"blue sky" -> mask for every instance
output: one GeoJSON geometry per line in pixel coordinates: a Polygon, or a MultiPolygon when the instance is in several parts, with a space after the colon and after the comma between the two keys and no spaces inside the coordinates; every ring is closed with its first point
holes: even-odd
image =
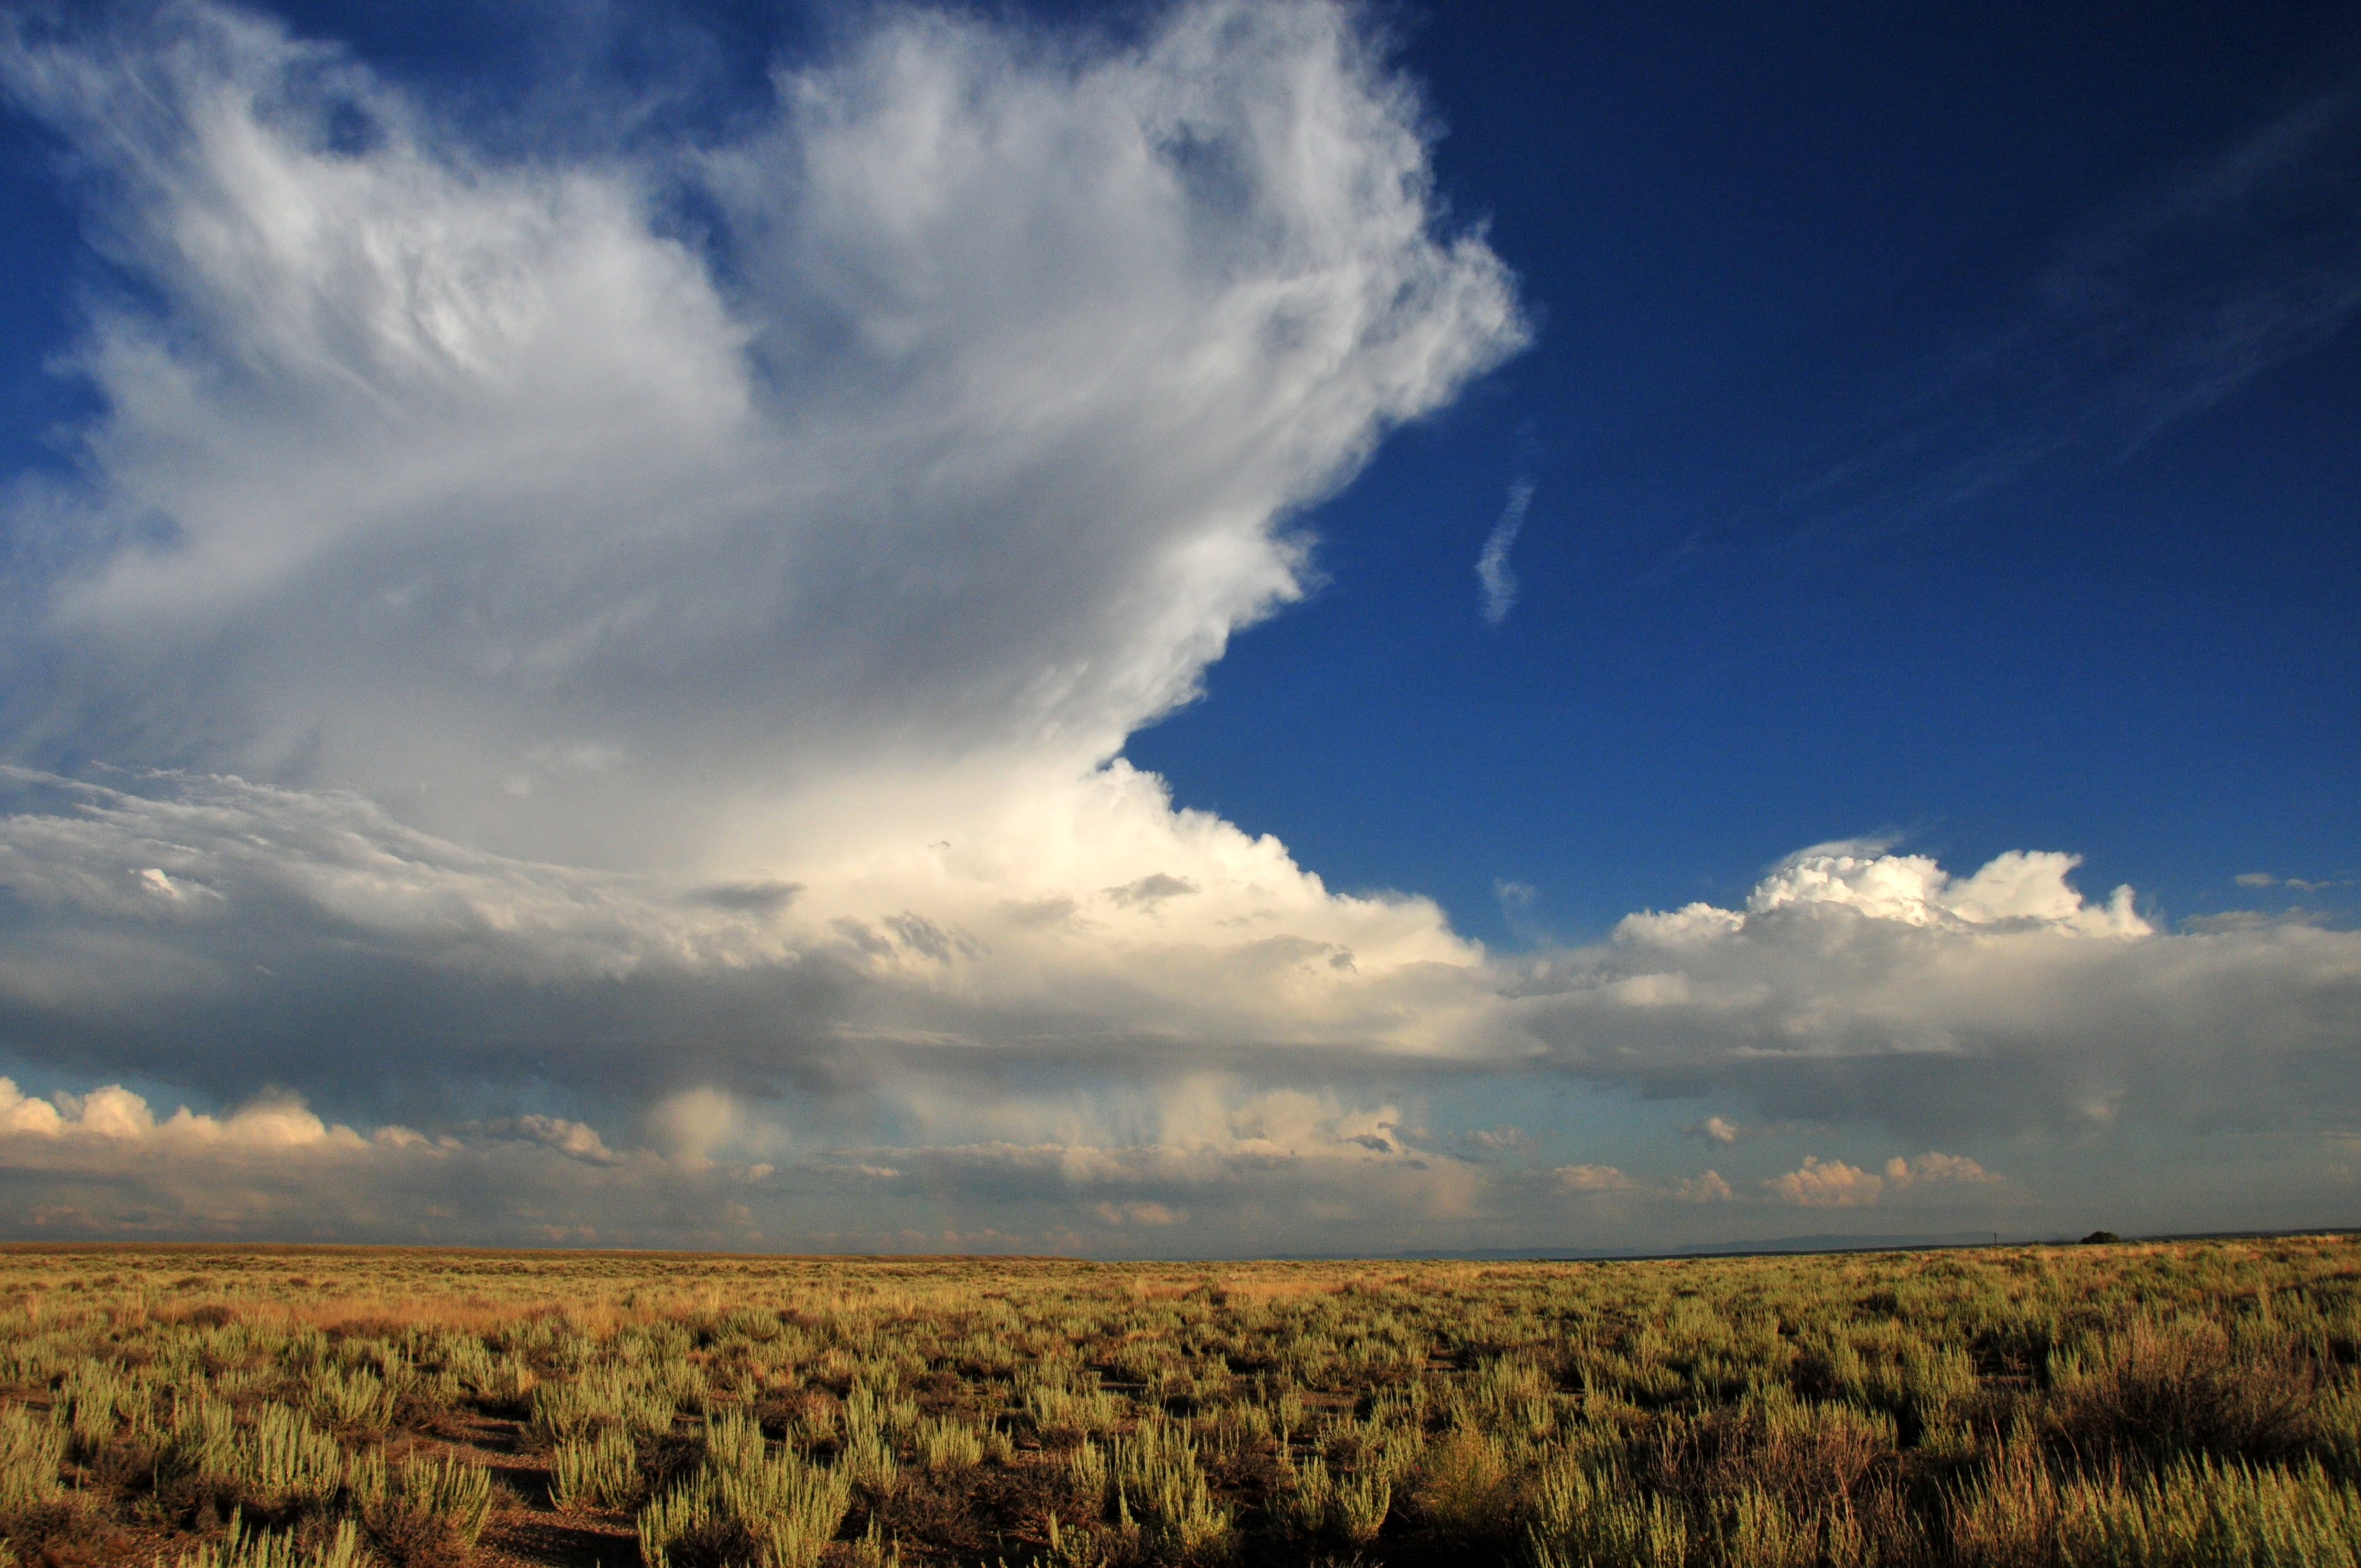
{"type": "Polygon", "coordinates": [[[0,873],[0,1176],[26,1233],[1172,1254],[1706,1245],[1775,1237],[2351,1223],[2361,1186],[2359,795],[2361,28],[2334,6],[1905,15],[1886,6],[1005,9],[454,4],[9,13],[0,127],[0,464],[5,466],[0,873]]]}
{"type": "MultiPolygon", "coordinates": [[[[2153,431],[2115,402],[2119,375],[2205,330],[2224,291],[2264,288],[2285,253],[2234,220],[2145,236],[2140,213],[2353,79],[2353,37],[2330,7],[2184,14],[1982,10],[1949,21],[1863,6],[1650,14],[1574,8],[1483,27],[1461,10],[1417,27],[1410,55],[1450,125],[1435,162],[1455,203],[1478,214],[1545,318],[1535,345],[1434,426],[1397,443],[1320,523],[1333,584],[1318,602],[1249,634],[1210,677],[1216,698],[1139,737],[1130,752],[1344,881],[1433,891],[1466,927],[1502,940],[1492,880],[1534,885],[1533,916],[1567,937],[1592,936],[1636,906],[1743,890],[1778,847],[1887,831],[1964,862],[2023,843],[2074,847],[2096,881],[2129,880],[2175,916],[2245,905],[2235,873],[2352,877],[2356,674],[2356,356],[2347,336],[2233,362],[2233,389],[2153,431]],[[2149,245],[2158,288],[2059,323],[2042,291],[2083,249],[2149,245]],[[1522,593],[1506,626],[1484,627],[1468,566],[1519,475],[1535,492],[1513,559],[1522,593]],[[1971,496],[1942,500],[1956,476],[1991,467],[1971,496]],[[2100,348],[2074,336],[2121,325],[2133,338],[2100,348]]],[[[2351,170],[2349,124],[2327,165],[2351,170]]]]}

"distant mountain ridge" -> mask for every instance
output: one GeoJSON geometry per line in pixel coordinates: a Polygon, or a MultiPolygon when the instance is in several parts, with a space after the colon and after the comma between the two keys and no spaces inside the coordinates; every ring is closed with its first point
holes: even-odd
{"type": "MultiPolygon", "coordinates": [[[[1860,1235],[1821,1234],[1694,1244],[1675,1248],[1642,1252],[1626,1249],[1553,1247],[1428,1249],[1401,1253],[1404,1259],[1438,1261],[1598,1260],[1631,1258],[1888,1250],[1994,1245],[1994,1232],[1985,1231],[1938,1234],[1860,1235]]],[[[2071,1238],[2003,1234],[1998,1238],[2003,1245],[2025,1245],[2071,1238]]]]}

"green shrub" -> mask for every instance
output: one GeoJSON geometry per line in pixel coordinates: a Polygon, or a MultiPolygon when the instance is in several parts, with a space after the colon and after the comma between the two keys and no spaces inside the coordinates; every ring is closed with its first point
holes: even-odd
{"type": "Polygon", "coordinates": [[[975,1467],[983,1458],[983,1439],[972,1425],[952,1419],[939,1419],[924,1421],[918,1431],[919,1454],[927,1469],[937,1474],[953,1473],[975,1467]]]}
{"type": "Polygon", "coordinates": [[[1543,1474],[1527,1529],[1527,1557],[1532,1568],[1682,1568],[1687,1559],[1691,1526],[1687,1510],[1678,1499],[1631,1486],[1618,1469],[1576,1463],[1554,1466],[1543,1474]]]}
{"type": "Polygon", "coordinates": [[[2049,1427],[2063,1445],[2088,1456],[2143,1453],[2160,1459],[2203,1452],[2224,1456],[2273,1457],[2290,1453],[2312,1441],[2319,1374],[2305,1347],[2289,1335],[2266,1330],[2239,1336],[2211,1317],[2180,1315],[2165,1318],[2142,1313],[2121,1332],[2102,1334],[2051,1359],[2049,1427]]]}
{"type": "Polygon", "coordinates": [[[360,1568],[365,1561],[356,1526],[350,1519],[340,1520],[325,1541],[304,1544],[295,1531],[277,1533],[247,1532],[239,1512],[233,1512],[222,1541],[182,1554],[177,1568],[360,1568]]]}
{"type": "Polygon", "coordinates": [[[413,1455],[404,1459],[394,1476],[389,1495],[369,1519],[380,1535],[406,1542],[437,1541],[472,1549],[489,1520],[492,1504],[491,1475],[487,1469],[449,1454],[427,1459],[413,1455]]]}
{"type": "Polygon", "coordinates": [[[1136,1517],[1145,1535],[1169,1553],[1180,1556],[1218,1556],[1232,1538],[1232,1513],[1214,1500],[1202,1470],[1194,1440],[1176,1422],[1151,1417],[1127,1437],[1115,1440],[1110,1467],[1118,1511],[1136,1517]]]}
{"type": "Polygon", "coordinates": [[[234,1412],[226,1401],[199,1394],[180,1403],[166,1442],[162,1464],[175,1474],[227,1478],[241,1474],[243,1466],[234,1412]]]}
{"type": "Polygon", "coordinates": [[[53,1499],[62,1493],[58,1474],[64,1461],[66,1435],[50,1418],[13,1403],[0,1406],[0,1510],[11,1511],[53,1499]]]}
{"type": "Polygon", "coordinates": [[[636,1448],[628,1434],[620,1430],[609,1430],[589,1440],[562,1440],[553,1449],[552,1498],[561,1508],[599,1507],[622,1508],[637,1502],[641,1486],[636,1448]]]}
{"type": "Polygon", "coordinates": [[[93,1359],[78,1363],[68,1374],[58,1389],[58,1405],[70,1411],[69,1427],[73,1453],[87,1458],[105,1447],[117,1430],[119,1411],[138,1408],[144,1413],[146,1401],[137,1385],[112,1361],[93,1359]]]}
{"type": "Polygon", "coordinates": [[[1287,1488],[1273,1511],[1290,1532],[1301,1537],[1316,1537],[1325,1531],[1335,1505],[1336,1484],[1323,1459],[1314,1455],[1289,1467],[1287,1488]]]}
{"type": "Polygon", "coordinates": [[[359,1429],[373,1432],[382,1431],[391,1422],[395,1396],[378,1375],[363,1367],[347,1371],[332,1363],[323,1363],[306,1377],[305,1400],[312,1413],[329,1425],[359,1429]]]}
{"type": "Polygon", "coordinates": [[[1391,1484],[1382,1468],[1371,1468],[1351,1476],[1337,1486],[1333,1517],[1336,1533],[1351,1545],[1365,1546],[1376,1541],[1390,1509],[1392,1494],[1391,1484]]]}
{"type": "Polygon", "coordinates": [[[390,1475],[382,1448],[369,1448],[347,1453],[345,1463],[344,1486],[346,1498],[366,1509],[381,1507],[391,1494],[390,1475]]]}
{"type": "Polygon", "coordinates": [[[2289,1471],[2218,1462],[2207,1455],[2182,1460],[2137,1479],[2118,1469],[2093,1475],[2059,1472],[2030,1444],[2012,1444],[1985,1476],[1956,1497],[1948,1520],[1955,1554],[1964,1568],[2077,1568],[2085,1563],[2116,1568],[2361,1568],[2361,1492],[2330,1478],[2315,1461],[2289,1471]]]}
{"type": "Polygon", "coordinates": [[[342,1447],[332,1435],[317,1430],[303,1413],[279,1403],[266,1403],[259,1409],[250,1432],[242,1435],[236,1445],[236,1467],[233,1474],[267,1496],[315,1499],[332,1497],[343,1482],[346,1464],[342,1447]]]}
{"type": "MultiPolygon", "coordinates": [[[[580,1376],[565,1382],[541,1383],[531,1387],[530,1409],[533,1430],[544,1440],[581,1439],[611,1426],[638,1435],[652,1437],[669,1432],[684,1396],[702,1393],[702,1381],[686,1375],[686,1369],[658,1365],[641,1366],[611,1364],[587,1369],[580,1376]]],[[[488,1356],[485,1378],[494,1381],[488,1356]]]]}
{"type": "Polygon", "coordinates": [[[2136,1568],[2264,1568],[2290,1563],[2311,1568],[2361,1568],[2361,1494],[2328,1481],[2315,1463],[2290,1473],[2201,1458],[2171,1465],[2129,1487],[2106,1480],[2078,1479],[2064,1491],[2059,1530],[2061,1561],[2070,1563],[2103,1563],[2136,1568]]]}
{"type": "Polygon", "coordinates": [[[754,1568],[813,1568],[851,1507],[851,1486],[840,1471],[818,1468],[787,1453],[726,1465],[708,1464],[694,1478],[656,1497],[640,1510],[637,1521],[641,1553],[648,1568],[674,1568],[675,1563],[741,1563],[754,1568]]]}
{"type": "MultiPolygon", "coordinates": [[[[894,1555],[1113,1568],[1228,1557],[1295,1568],[1330,1559],[1671,1564],[1705,1568],[2026,1568],[2349,1562],[2353,1486],[2361,1481],[2361,1244],[2324,1237],[2179,1245],[1583,1265],[1290,1264],[1093,1266],[1026,1260],[804,1260],[401,1252],[283,1254],[1,1251],[0,1401],[0,1529],[19,1558],[134,1562],[159,1528],[245,1507],[234,1555],[318,1556],[346,1513],[385,1568],[448,1568],[478,1553],[498,1487],[471,1464],[389,1457],[438,1452],[456,1427],[530,1415],[520,1449],[544,1454],[557,1503],[635,1508],[671,1568],[747,1568],[819,1557],[879,1568],[894,1555]],[[858,1497],[866,1535],[824,1548],[858,1497]]],[[[554,1529],[502,1544],[525,1563],[558,1545],[554,1529]]]]}
{"type": "Polygon", "coordinates": [[[768,1445],[758,1422],[741,1409],[707,1417],[703,1437],[703,1445],[708,1464],[723,1469],[750,1467],[761,1464],[768,1445]]]}
{"type": "Polygon", "coordinates": [[[1517,1492],[1518,1474],[1502,1442],[1475,1426],[1462,1426],[1430,1449],[1413,1492],[1414,1511],[1437,1533],[1449,1540],[1476,1543],[1505,1536],[1514,1528],[1520,1511],[1517,1492]]]}
{"type": "Polygon", "coordinates": [[[890,1495],[898,1486],[898,1465],[891,1444],[882,1432],[868,1431],[850,1434],[840,1452],[840,1466],[850,1482],[881,1497],[890,1495]]]}

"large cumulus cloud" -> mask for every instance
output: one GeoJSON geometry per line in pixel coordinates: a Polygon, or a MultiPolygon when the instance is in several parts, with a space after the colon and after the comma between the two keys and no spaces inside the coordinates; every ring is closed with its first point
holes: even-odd
{"type": "Polygon", "coordinates": [[[1300,594],[1309,544],[1292,520],[1355,473],[1388,428],[1438,407],[1523,340],[1511,280],[1477,235],[1451,228],[1431,194],[1423,108],[1352,11],[1329,4],[1174,5],[1130,42],[1088,44],[949,12],[887,11],[776,79],[724,138],[530,159],[498,158],[345,54],[245,11],[189,3],[61,31],[12,23],[6,85],[57,133],[110,275],[71,363],[104,400],[74,484],[20,484],[10,507],[5,958],[0,1022],[19,1058],[88,1075],[131,1069],[236,1098],[273,1082],[391,1116],[445,1121],[485,1101],[571,1097],[653,1138],[684,1094],[768,1102],[773,1121],[901,1076],[998,1072],[1011,1059],[1149,1065],[1296,1047],[1345,1056],[1433,1052],[1480,958],[1423,899],[1335,897],[1276,844],[1173,804],[1117,755],[1131,729],[1188,697],[1231,631],[1300,594]]]}
{"type": "Polygon", "coordinates": [[[110,258],[141,290],[100,310],[78,357],[109,409],[87,438],[92,483],[16,520],[38,533],[39,661],[14,707],[15,748],[356,787],[410,821],[492,850],[605,866],[806,859],[893,827],[929,842],[974,795],[1056,788],[1114,755],[1131,729],[1188,696],[1230,632],[1299,593],[1303,547],[1287,520],[1351,476],[1388,426],[1434,408],[1521,341],[1510,280],[1480,239],[1437,227],[1417,102],[1336,5],[1180,5],[1139,46],[1091,52],[946,13],[892,13],[830,60],[781,74],[771,108],[732,141],[557,165],[489,162],[356,64],[248,16],[188,4],[98,45],[19,38],[6,59],[16,95],[64,135],[110,258]],[[708,218],[697,247],[665,232],[664,214],[688,202],[708,218]]]}

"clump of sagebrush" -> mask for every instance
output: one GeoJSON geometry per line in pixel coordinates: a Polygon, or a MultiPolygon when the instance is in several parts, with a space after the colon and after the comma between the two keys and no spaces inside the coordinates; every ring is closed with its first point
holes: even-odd
{"type": "Polygon", "coordinates": [[[642,1488],[636,1445],[623,1429],[609,1429],[589,1439],[559,1439],[551,1452],[551,1496],[560,1508],[588,1507],[615,1508],[634,1506],[642,1488]]]}
{"type": "Polygon", "coordinates": [[[176,1568],[361,1568],[367,1561],[355,1523],[346,1518],[327,1530],[273,1531],[245,1527],[242,1512],[234,1512],[220,1541],[181,1554],[176,1568]]]}
{"type": "Polygon", "coordinates": [[[1412,1506],[1418,1517],[1438,1535],[1470,1542],[1505,1540],[1518,1517],[1521,1503],[1522,1457],[1499,1437],[1473,1425],[1464,1425],[1448,1433],[1430,1448],[1418,1477],[1412,1506]]]}
{"type": "Polygon", "coordinates": [[[0,1518],[63,1496],[59,1472],[65,1460],[66,1431],[46,1414],[16,1404],[0,1408],[0,1518]]]}
{"type": "Polygon", "coordinates": [[[2334,1387],[2333,1355],[2304,1322],[2257,1314],[2230,1320],[2184,1313],[2165,1318],[2141,1311],[2117,1331],[2089,1333],[2048,1359],[2051,1398],[2045,1423],[2063,1444],[2085,1453],[2144,1453],[2163,1459],[2187,1453],[2272,1459],[2305,1450],[2322,1436],[2315,1419],[2324,1382],[2334,1387]]]}
{"type": "Polygon", "coordinates": [[[1145,1267],[1027,1261],[848,1261],[404,1252],[0,1249],[0,1532],[27,1562],[61,1542],[104,1560],[196,1565],[371,1561],[389,1568],[553,1560],[556,1549],[682,1568],[957,1560],[1064,1565],[1349,1561],[1894,1568],[2054,1568],[2062,1563],[2352,1563],[2361,1453],[2361,1247],[2342,1237],[1594,1265],[1293,1264],[1145,1267]]]}
{"type": "Polygon", "coordinates": [[[851,1507],[851,1486],[841,1472],[814,1465],[790,1451],[771,1452],[758,1425],[741,1416],[729,1416],[706,1423],[703,1463],[689,1479],[674,1486],[640,1509],[637,1521],[639,1550],[649,1568],[688,1568],[708,1564],[744,1564],[748,1568],[813,1568],[851,1507]]]}
{"type": "Polygon", "coordinates": [[[1958,1494],[1947,1521],[1953,1561],[1967,1568],[2068,1568],[2087,1563],[2163,1568],[2293,1564],[2307,1568],[2355,1568],[2361,1563],[2361,1491],[2331,1479],[2315,1460],[2286,1469],[2198,1456],[2147,1471],[2113,1468],[2093,1472],[2059,1466],[2028,1445],[2012,1445],[1985,1473],[1958,1494]]]}

